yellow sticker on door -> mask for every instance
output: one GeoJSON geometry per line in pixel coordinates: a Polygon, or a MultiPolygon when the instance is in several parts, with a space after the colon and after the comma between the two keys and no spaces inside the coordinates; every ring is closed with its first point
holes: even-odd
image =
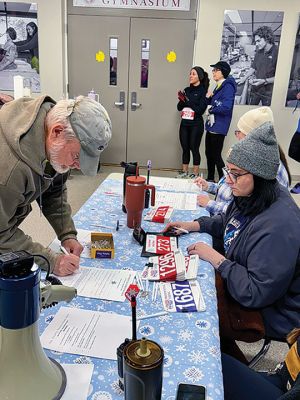
{"type": "Polygon", "coordinates": [[[177,56],[175,52],[174,51],[170,51],[167,55],[166,57],[167,61],[171,63],[176,61],[177,56]]]}
{"type": "Polygon", "coordinates": [[[103,51],[98,51],[95,56],[97,62],[104,62],[105,58],[105,55],[103,51]]]}

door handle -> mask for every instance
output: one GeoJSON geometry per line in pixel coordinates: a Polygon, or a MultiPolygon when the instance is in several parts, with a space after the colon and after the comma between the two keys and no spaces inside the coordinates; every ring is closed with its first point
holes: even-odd
{"type": "Polygon", "coordinates": [[[137,103],[137,94],[136,92],[132,92],[131,95],[131,110],[134,111],[138,108],[139,108],[143,105],[141,103],[137,103]]]}
{"type": "Polygon", "coordinates": [[[120,91],[119,100],[119,101],[114,102],[114,105],[120,109],[122,111],[124,111],[125,107],[125,93],[124,91],[120,91]]]}

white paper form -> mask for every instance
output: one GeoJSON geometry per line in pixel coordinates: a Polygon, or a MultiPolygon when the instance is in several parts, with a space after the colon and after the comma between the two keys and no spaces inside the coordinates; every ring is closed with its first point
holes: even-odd
{"type": "Polygon", "coordinates": [[[175,193],[163,191],[158,191],[156,192],[155,207],[162,206],[166,206],[166,205],[174,207],[174,209],[189,210],[196,210],[197,200],[197,195],[192,193],[175,193]]]}
{"type": "Polygon", "coordinates": [[[102,269],[86,267],[80,267],[79,273],[63,277],[58,277],[63,284],[67,286],[72,286],[76,288],[78,296],[88,297],[116,301],[125,301],[125,293],[129,285],[133,283],[137,271],[122,270],[102,269]]]}
{"type": "MultiPolygon", "coordinates": [[[[84,248],[80,256],[80,257],[87,258],[91,258],[90,254],[91,242],[91,232],[93,231],[81,229],[77,229],[77,239],[78,241],[84,248]]],[[[56,237],[49,247],[52,250],[57,253],[61,253],[60,247],[61,243],[60,242],[56,237]]]]}
{"type": "Polygon", "coordinates": [[[88,396],[89,386],[91,381],[94,365],[92,364],[61,364],[66,374],[67,379],[67,383],[66,388],[61,400],[86,400],[88,396]]]}
{"type": "Polygon", "coordinates": [[[164,191],[182,192],[186,193],[187,192],[199,194],[201,193],[201,189],[195,184],[194,185],[193,180],[185,179],[166,178],[160,177],[150,177],[150,183],[164,191]]]}
{"type": "Polygon", "coordinates": [[[131,328],[131,317],[122,315],[67,307],[61,307],[53,319],[42,334],[40,338],[43,347],[55,351],[107,359],[117,360],[116,351],[117,347],[123,342],[125,337],[131,337],[132,333],[131,328]]]}

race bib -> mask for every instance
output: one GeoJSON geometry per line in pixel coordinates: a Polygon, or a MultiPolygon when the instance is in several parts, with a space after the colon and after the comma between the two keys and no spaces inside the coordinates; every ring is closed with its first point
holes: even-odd
{"type": "Polygon", "coordinates": [[[206,308],[201,289],[199,283],[196,281],[183,281],[179,282],[177,281],[172,283],[166,282],[160,283],[160,289],[162,301],[165,310],[169,312],[191,312],[204,311],[206,308]]]}
{"type": "Polygon", "coordinates": [[[185,270],[185,258],[180,250],[176,250],[176,251],[168,253],[164,255],[149,258],[149,264],[147,264],[142,273],[142,279],[154,280],[167,281],[184,280],[186,275],[185,270]]]}
{"type": "Polygon", "coordinates": [[[196,279],[197,277],[198,271],[199,259],[198,255],[193,255],[189,256],[185,256],[185,262],[186,274],[185,279],[189,280],[192,279],[196,279]]]}
{"type": "Polygon", "coordinates": [[[185,109],[184,107],[181,113],[181,118],[187,120],[194,120],[195,112],[190,108],[189,107],[185,107],[185,109]]]}
{"type": "Polygon", "coordinates": [[[145,249],[147,253],[148,252],[158,254],[165,254],[169,252],[177,250],[177,241],[176,237],[169,237],[157,235],[147,235],[146,238],[146,245],[145,249]]]}
{"type": "Polygon", "coordinates": [[[147,212],[144,219],[153,222],[160,223],[164,223],[169,221],[174,208],[169,206],[161,206],[152,209],[147,212]]]}

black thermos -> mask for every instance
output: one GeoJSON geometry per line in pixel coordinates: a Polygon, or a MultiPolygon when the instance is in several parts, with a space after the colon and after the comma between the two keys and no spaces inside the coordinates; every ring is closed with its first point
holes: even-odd
{"type": "Polygon", "coordinates": [[[119,382],[119,386],[123,391],[124,389],[124,384],[123,365],[123,355],[124,349],[126,346],[130,341],[127,337],[124,342],[117,348],[117,358],[118,368],[119,382]]]}
{"type": "Polygon", "coordinates": [[[163,374],[163,363],[164,353],[162,348],[155,342],[142,338],[141,340],[133,341],[128,344],[124,349],[123,358],[123,367],[125,396],[125,400],[160,400],[161,398],[163,374]]]}
{"type": "Polygon", "coordinates": [[[125,203],[126,185],[126,178],[129,176],[136,176],[137,162],[131,162],[127,163],[125,162],[121,162],[120,165],[125,169],[123,179],[123,199],[122,210],[125,214],[127,212],[126,210],[125,203]]]}

